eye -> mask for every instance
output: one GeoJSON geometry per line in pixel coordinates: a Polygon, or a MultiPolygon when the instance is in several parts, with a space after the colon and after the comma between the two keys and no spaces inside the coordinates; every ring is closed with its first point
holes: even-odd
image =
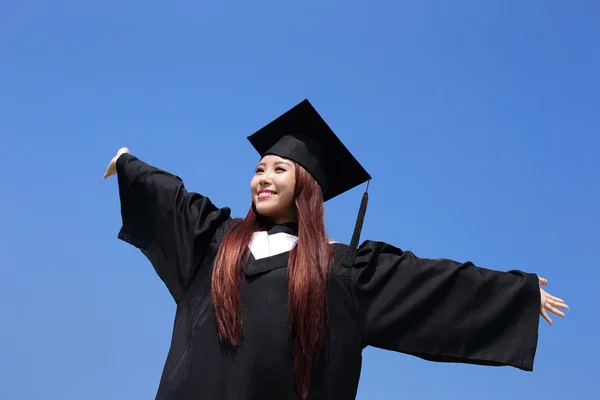
{"type": "Polygon", "coordinates": [[[263,168],[259,167],[260,168],[257,168],[255,172],[256,174],[264,172],[263,168]]]}
{"type": "Polygon", "coordinates": [[[285,172],[287,170],[281,167],[278,167],[277,166],[276,171],[281,171],[285,172]]]}

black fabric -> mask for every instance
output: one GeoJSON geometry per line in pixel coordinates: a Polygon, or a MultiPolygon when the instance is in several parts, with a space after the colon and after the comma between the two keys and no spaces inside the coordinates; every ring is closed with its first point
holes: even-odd
{"type": "MultiPolygon", "coordinates": [[[[383,242],[365,241],[356,250],[355,262],[349,266],[342,265],[351,249],[344,244],[333,244],[334,255],[327,287],[328,310],[326,340],[311,380],[309,399],[355,399],[361,368],[361,350],[368,345],[413,355],[432,361],[511,366],[532,371],[537,343],[540,297],[537,276],[517,271],[499,272],[445,259],[424,259],[383,242]]],[[[123,221],[119,237],[142,250],[177,302],[172,341],[156,396],[157,400],[228,399],[296,399],[287,308],[287,253],[259,260],[249,259],[242,275],[243,336],[242,344],[234,349],[221,345],[218,337],[210,290],[213,263],[224,234],[232,225],[228,208],[216,208],[207,197],[185,191],[179,178],[150,166],[129,155],[122,155],[117,164],[123,221]]]]}
{"type": "Polygon", "coordinates": [[[219,228],[230,219],[230,209],[226,207],[219,209],[207,198],[196,193],[189,193],[179,177],[145,164],[132,155],[124,154],[117,159],[117,172],[123,225],[118,235],[119,238],[143,250],[156,269],[158,274],[165,283],[176,301],[181,299],[193,280],[199,266],[209,251],[209,247],[219,228]]]}
{"type": "Polygon", "coordinates": [[[291,133],[283,136],[272,146],[260,155],[263,156],[271,154],[290,159],[296,162],[306,169],[315,179],[322,189],[323,193],[328,194],[328,190],[331,185],[332,179],[327,179],[327,171],[332,169],[331,159],[324,154],[321,147],[315,141],[304,135],[291,133]]]}
{"type": "Polygon", "coordinates": [[[304,167],[315,179],[320,184],[325,202],[369,180],[370,176],[355,158],[318,113],[309,101],[305,99],[301,102],[267,125],[248,137],[251,143],[261,156],[272,154],[295,161],[304,167]]]}
{"type": "Polygon", "coordinates": [[[457,362],[487,365],[508,365],[528,371],[532,370],[537,345],[540,303],[538,276],[518,271],[500,272],[478,267],[469,262],[462,263],[446,259],[425,259],[386,243],[367,241],[358,250],[351,274],[352,288],[363,347],[367,345],[414,355],[433,361],[457,362]]]}
{"type": "Polygon", "coordinates": [[[285,233],[296,236],[298,235],[298,224],[295,222],[286,222],[288,223],[277,224],[273,223],[266,226],[266,230],[269,235],[272,235],[278,233],[285,233]]]}

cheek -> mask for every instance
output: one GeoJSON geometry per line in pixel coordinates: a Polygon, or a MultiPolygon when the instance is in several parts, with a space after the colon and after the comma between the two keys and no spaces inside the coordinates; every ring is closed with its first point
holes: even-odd
{"type": "Polygon", "coordinates": [[[258,178],[254,177],[250,182],[249,188],[253,194],[255,188],[258,184],[258,178]]]}
{"type": "Polygon", "coordinates": [[[295,182],[293,181],[289,181],[289,180],[285,182],[285,200],[289,202],[292,202],[294,198],[295,186],[295,182]]]}
{"type": "Polygon", "coordinates": [[[287,183],[289,192],[291,197],[294,198],[295,194],[295,189],[296,183],[294,178],[292,177],[293,178],[289,179],[287,183]]]}

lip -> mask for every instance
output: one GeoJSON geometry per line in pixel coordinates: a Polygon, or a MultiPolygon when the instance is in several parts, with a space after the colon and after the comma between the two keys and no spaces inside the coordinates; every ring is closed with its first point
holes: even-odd
{"type": "Polygon", "coordinates": [[[277,194],[275,191],[267,189],[263,189],[258,191],[258,199],[266,199],[271,197],[277,194]]]}

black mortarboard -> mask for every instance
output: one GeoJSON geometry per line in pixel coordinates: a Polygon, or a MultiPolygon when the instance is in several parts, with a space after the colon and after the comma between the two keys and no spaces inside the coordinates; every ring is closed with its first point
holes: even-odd
{"type": "MultiPolygon", "coordinates": [[[[302,166],[314,177],[321,187],[325,202],[371,179],[371,177],[344,145],[314,108],[309,101],[305,99],[279,117],[247,138],[261,156],[272,154],[295,161],[302,166]]],[[[362,200],[357,222],[351,244],[352,248],[356,248],[362,227],[368,196],[366,191],[362,200]]]]}

